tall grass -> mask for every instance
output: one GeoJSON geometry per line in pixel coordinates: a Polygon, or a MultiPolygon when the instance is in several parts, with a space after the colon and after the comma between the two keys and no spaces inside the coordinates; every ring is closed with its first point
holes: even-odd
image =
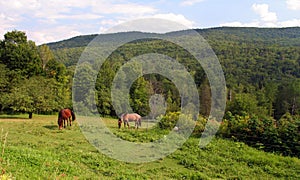
{"type": "Polygon", "coordinates": [[[1,157],[5,156],[4,155],[5,148],[8,134],[8,133],[7,131],[4,135],[4,131],[2,127],[0,138],[2,139],[0,139],[1,149],[2,147],[1,153],[1,157]]]}

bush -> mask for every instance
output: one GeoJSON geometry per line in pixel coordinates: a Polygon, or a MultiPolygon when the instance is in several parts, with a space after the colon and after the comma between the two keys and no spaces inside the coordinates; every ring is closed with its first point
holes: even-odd
{"type": "Polygon", "coordinates": [[[280,139],[280,148],[284,155],[291,155],[298,156],[299,158],[300,152],[300,135],[299,130],[300,126],[300,120],[299,116],[292,116],[288,113],[286,113],[280,118],[277,124],[278,135],[280,139]]]}
{"type": "Polygon", "coordinates": [[[195,129],[194,127],[193,135],[196,137],[201,137],[202,134],[205,128],[206,122],[207,124],[207,119],[201,116],[199,116],[197,121],[196,122],[195,129]]]}
{"type": "Polygon", "coordinates": [[[220,123],[214,120],[210,120],[210,123],[208,124],[207,118],[203,117],[204,116],[199,115],[197,121],[192,120],[192,118],[188,115],[184,115],[179,112],[169,112],[164,116],[160,116],[158,125],[160,129],[164,129],[171,130],[176,126],[179,128],[179,132],[187,132],[194,131],[192,132],[191,132],[194,137],[198,137],[210,135],[214,133],[219,129],[220,123]],[[203,133],[206,128],[207,130],[204,132],[207,134],[203,134],[203,133]],[[190,128],[195,127],[192,129],[190,128]],[[182,119],[182,121],[179,120],[182,119]]]}
{"type": "Polygon", "coordinates": [[[299,120],[299,116],[292,116],[289,114],[285,114],[277,123],[273,118],[269,117],[260,117],[253,115],[251,116],[246,114],[242,116],[240,115],[233,115],[228,111],[225,116],[226,118],[222,123],[219,131],[219,135],[226,138],[232,138],[236,140],[242,141],[252,146],[271,152],[279,152],[285,155],[299,156],[300,149],[299,120]]]}
{"type": "Polygon", "coordinates": [[[175,125],[178,129],[178,132],[183,133],[187,134],[185,135],[190,135],[194,129],[195,125],[196,125],[196,121],[192,120],[192,117],[188,115],[182,114],[179,112],[170,112],[163,116],[159,117],[159,121],[158,125],[160,129],[165,129],[170,130],[174,129],[175,125]]]}
{"type": "Polygon", "coordinates": [[[179,118],[180,112],[168,112],[165,116],[161,116],[157,119],[159,120],[158,126],[159,124],[159,128],[163,129],[167,129],[171,130],[175,127],[177,122],[179,118]]]}

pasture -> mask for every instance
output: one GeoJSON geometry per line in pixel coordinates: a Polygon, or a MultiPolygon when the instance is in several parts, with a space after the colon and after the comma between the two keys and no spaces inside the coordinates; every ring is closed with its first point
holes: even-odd
{"type": "MultiPolygon", "coordinates": [[[[34,115],[32,119],[26,119],[26,115],[13,116],[1,115],[0,118],[0,178],[25,179],[300,179],[300,160],[296,158],[286,157],[260,151],[253,148],[249,147],[243,143],[216,138],[209,145],[202,149],[198,148],[199,139],[192,137],[180,148],[172,154],[164,158],[153,162],[138,164],[127,163],[118,161],[110,158],[102,154],[87,141],[81,131],[76,121],[74,121],[73,126],[62,130],[58,130],[57,121],[57,116],[34,115]]],[[[129,141],[133,141],[148,142],[159,138],[168,132],[155,129],[146,128],[154,125],[152,124],[142,123],[142,127],[138,130],[130,129],[118,129],[117,123],[117,119],[104,118],[105,123],[113,133],[129,141]]]]}

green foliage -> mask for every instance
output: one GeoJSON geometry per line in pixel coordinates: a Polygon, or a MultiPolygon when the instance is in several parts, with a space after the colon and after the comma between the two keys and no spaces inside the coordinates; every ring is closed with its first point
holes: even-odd
{"type": "Polygon", "coordinates": [[[299,133],[300,121],[300,117],[298,116],[292,116],[288,113],[287,113],[281,117],[277,123],[278,135],[280,137],[280,141],[279,142],[281,146],[280,147],[280,151],[284,153],[282,154],[289,155],[295,155],[299,157],[300,149],[300,137],[299,133]]]}
{"type": "Polygon", "coordinates": [[[76,71],[77,71],[77,75],[75,78],[74,76],[75,80],[73,83],[73,87],[75,87],[73,91],[73,102],[80,105],[82,107],[75,110],[83,112],[88,112],[87,109],[92,109],[92,114],[94,110],[95,112],[96,110],[97,109],[93,109],[93,101],[95,97],[95,92],[94,94],[92,90],[95,85],[94,78],[95,80],[96,73],[93,69],[89,63],[85,62],[85,63],[78,65],[76,71]]]}
{"type": "Polygon", "coordinates": [[[50,46],[44,45],[42,45],[38,47],[38,52],[42,62],[42,69],[45,70],[46,66],[47,65],[49,61],[55,61],[54,55],[53,54],[49,47],[50,46]]]}
{"type": "Polygon", "coordinates": [[[228,111],[229,111],[233,114],[242,115],[248,113],[253,114],[257,114],[257,105],[258,103],[255,96],[251,94],[247,93],[242,93],[240,94],[236,94],[233,101],[228,103],[227,110],[228,111]]]}
{"type": "Polygon", "coordinates": [[[207,122],[207,118],[204,118],[204,117],[200,115],[197,120],[196,123],[193,133],[193,136],[197,137],[201,137],[202,134],[205,129],[206,124],[207,122]]]}
{"type": "Polygon", "coordinates": [[[170,130],[174,128],[178,120],[179,120],[180,112],[170,112],[163,116],[160,116],[158,119],[159,122],[158,123],[159,128],[164,129],[168,129],[170,130]]]}
{"type": "Polygon", "coordinates": [[[231,138],[244,142],[252,146],[263,149],[267,151],[280,153],[286,155],[297,156],[298,158],[300,154],[299,147],[300,147],[299,140],[300,136],[298,131],[299,125],[299,117],[297,116],[284,115],[279,121],[266,117],[260,117],[253,115],[234,115],[229,112],[227,112],[225,121],[223,121],[219,131],[219,133],[222,137],[231,138]]]}
{"type": "Polygon", "coordinates": [[[134,112],[138,112],[141,114],[139,115],[145,116],[149,114],[150,113],[149,100],[150,95],[151,91],[150,85],[143,77],[139,77],[134,83],[131,88],[132,89],[131,96],[131,102],[130,104],[134,111],[134,112]]]}
{"type": "Polygon", "coordinates": [[[13,32],[8,32],[4,35],[4,39],[1,43],[0,52],[0,67],[1,71],[0,90],[0,100],[1,104],[0,109],[1,111],[28,112],[30,119],[33,112],[43,113],[55,111],[63,107],[70,107],[70,98],[71,94],[70,89],[70,77],[67,73],[66,67],[62,64],[57,62],[48,46],[44,45],[37,47],[33,41],[27,41],[27,37],[25,33],[20,31],[11,31],[13,32]]]}
{"type": "Polygon", "coordinates": [[[40,57],[38,53],[37,47],[33,41],[27,41],[27,38],[24,32],[18,31],[11,31],[13,32],[9,32],[4,35],[4,40],[0,43],[1,45],[0,62],[4,64],[5,64],[8,69],[13,70],[20,72],[20,75],[27,77],[31,77],[32,76],[41,74],[42,70],[42,65],[40,57]]]}
{"type": "Polygon", "coordinates": [[[287,112],[293,115],[299,115],[300,113],[300,80],[298,79],[297,79],[281,83],[278,88],[278,94],[275,105],[275,117],[278,119],[287,112]]]}
{"type": "Polygon", "coordinates": [[[4,105],[6,101],[6,97],[5,97],[8,90],[7,87],[8,87],[10,82],[9,83],[9,79],[8,75],[9,71],[6,67],[5,65],[1,64],[0,65],[0,110],[4,110],[3,109],[5,106],[4,105]]]}
{"type": "Polygon", "coordinates": [[[208,79],[205,79],[203,83],[201,84],[200,89],[200,113],[204,116],[208,117],[210,113],[211,109],[211,104],[212,102],[211,97],[212,99],[211,94],[211,90],[209,84],[208,79]]]}
{"type": "Polygon", "coordinates": [[[26,79],[20,83],[18,87],[14,87],[9,95],[9,99],[8,101],[9,107],[18,112],[26,112],[30,113],[37,112],[51,112],[56,109],[61,101],[58,97],[63,97],[56,94],[55,95],[56,89],[54,80],[48,79],[41,77],[31,77],[30,79],[26,79]]]}

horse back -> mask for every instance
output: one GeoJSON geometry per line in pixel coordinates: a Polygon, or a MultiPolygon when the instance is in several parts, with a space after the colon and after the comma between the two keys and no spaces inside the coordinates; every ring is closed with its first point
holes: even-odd
{"type": "Polygon", "coordinates": [[[71,114],[72,111],[69,109],[62,109],[59,113],[59,117],[65,119],[66,119],[72,116],[72,112],[71,114]]]}
{"type": "Polygon", "coordinates": [[[123,119],[128,120],[137,120],[141,119],[141,116],[139,114],[135,113],[130,113],[132,114],[125,114],[123,115],[123,119]]]}
{"type": "Polygon", "coordinates": [[[139,115],[140,114],[134,113],[131,115],[135,116],[136,119],[141,119],[141,116],[139,115]]]}

